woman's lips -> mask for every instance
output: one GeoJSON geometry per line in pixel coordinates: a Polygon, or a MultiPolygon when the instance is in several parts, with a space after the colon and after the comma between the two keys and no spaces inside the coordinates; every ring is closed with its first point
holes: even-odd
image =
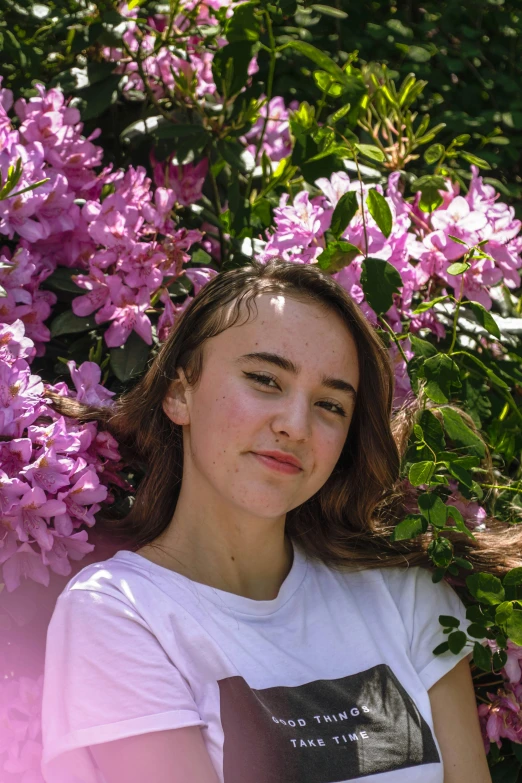
{"type": "Polygon", "coordinates": [[[273,458],[258,454],[254,452],[251,452],[255,458],[268,468],[277,472],[288,474],[296,474],[302,472],[300,468],[289,463],[282,462],[273,458]]]}

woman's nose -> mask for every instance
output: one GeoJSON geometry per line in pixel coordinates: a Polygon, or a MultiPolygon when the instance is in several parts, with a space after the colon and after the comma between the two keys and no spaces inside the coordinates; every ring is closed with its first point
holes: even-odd
{"type": "Polygon", "coordinates": [[[272,424],[273,430],[277,433],[284,432],[293,440],[306,440],[311,436],[312,426],[311,418],[312,414],[308,401],[294,397],[285,401],[272,424]]]}

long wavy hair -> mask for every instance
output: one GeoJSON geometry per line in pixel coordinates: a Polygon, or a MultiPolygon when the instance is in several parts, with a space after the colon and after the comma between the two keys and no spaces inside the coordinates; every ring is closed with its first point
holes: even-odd
{"type": "MultiPolygon", "coordinates": [[[[286,533],[312,557],[332,567],[372,568],[411,565],[433,567],[426,551],[432,538],[430,532],[410,540],[394,542],[389,539],[396,524],[404,516],[407,499],[401,488],[400,465],[421,404],[417,398],[393,414],[394,377],[386,347],[348,293],[330,276],[314,266],[275,259],[266,264],[255,261],[246,266],[220,273],[206,284],[183,311],[170,334],[142,378],[110,407],[90,406],[53,394],[54,408],[81,421],[96,420],[118,440],[124,461],[141,476],[130,512],[119,519],[104,510],[97,522],[98,528],[133,551],[154,541],[171,523],[181,486],[183,469],[183,430],[165,415],[162,404],[178,367],[182,367],[190,385],[196,387],[203,368],[203,346],[205,341],[237,323],[245,306],[249,316],[255,308],[255,297],[262,293],[280,294],[305,302],[318,304],[341,318],[356,343],[360,368],[359,389],[349,433],[336,466],[325,484],[310,498],[286,514],[286,533]]],[[[457,554],[468,558],[474,569],[501,575],[513,567],[522,566],[522,529],[489,517],[486,531],[474,533],[475,541],[456,531],[448,534],[457,554]]],[[[475,428],[472,420],[461,411],[470,427],[475,428]]]]}

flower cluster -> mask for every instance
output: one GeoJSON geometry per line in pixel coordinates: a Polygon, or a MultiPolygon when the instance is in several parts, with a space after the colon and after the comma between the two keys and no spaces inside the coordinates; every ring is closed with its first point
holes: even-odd
{"type": "MultiPolygon", "coordinates": [[[[134,19],[137,15],[137,8],[129,9],[127,2],[121,5],[119,12],[128,19],[122,39],[122,47],[104,47],[103,54],[105,58],[118,64],[113,72],[124,76],[123,90],[124,94],[131,91],[143,94],[147,91],[143,80],[156,100],[175,93],[189,104],[195,100],[201,105],[208,99],[212,100],[217,91],[212,71],[213,52],[206,47],[204,38],[194,32],[193,28],[215,25],[218,21],[213,14],[221,8],[231,9],[233,3],[229,0],[215,0],[203,3],[191,1],[180,5],[178,14],[173,21],[173,27],[181,32],[190,31],[184,42],[183,49],[164,46],[157,48],[157,35],[165,32],[166,18],[161,13],[147,18],[151,32],[144,35],[138,33],[138,26],[134,19]]],[[[250,75],[258,70],[256,58],[252,58],[249,68],[250,75]]],[[[226,40],[221,38],[217,42],[218,46],[226,45],[226,40]]]]}
{"type": "Polygon", "coordinates": [[[211,269],[184,269],[182,265],[190,259],[186,251],[203,236],[198,230],[177,229],[170,217],[171,210],[176,198],[176,191],[159,186],[152,194],[151,183],[143,167],[126,170],[109,177],[112,192],[102,200],[87,201],[81,211],[88,235],[97,243],[97,250],[88,260],[89,273],[73,276],[76,284],[88,292],[73,299],[72,310],[78,316],[95,315],[96,324],[111,322],[105,334],[105,341],[108,347],[119,347],[125,343],[133,330],[148,344],[152,344],[152,324],[148,314],[158,300],[164,305],[157,326],[159,337],[166,334],[174,321],[175,308],[170,298],[168,288],[183,272],[195,283],[203,273],[208,281],[216,272],[211,269]]]}
{"type": "MultiPolygon", "coordinates": [[[[411,205],[403,197],[399,189],[400,173],[396,172],[389,176],[386,197],[393,216],[393,229],[388,239],[382,234],[366,205],[366,199],[371,186],[383,194],[382,186],[361,185],[343,172],[334,173],[330,179],[320,178],[315,183],[321,194],[311,197],[307,190],[298,192],[290,206],[285,193],[275,213],[276,230],[269,235],[263,254],[264,259],[277,256],[303,263],[314,263],[325,248],[325,232],[329,229],[334,208],[345,193],[355,191],[360,207],[341,237],[362,251],[349,265],[336,274],[336,278],[359,303],[363,304],[364,296],[360,283],[362,261],[365,255],[386,260],[401,274],[403,285],[400,297],[386,315],[393,325],[409,317],[413,332],[424,326],[429,328],[438,336],[444,335],[444,329],[432,312],[415,317],[412,312],[413,294],[421,290],[429,280],[438,279],[443,285],[455,288],[457,279],[447,272],[449,266],[464,255],[466,248],[485,241],[484,252],[492,258],[475,260],[462,277],[464,295],[489,309],[492,303],[487,288],[504,281],[512,289],[520,286],[522,239],[520,235],[521,222],[514,217],[514,209],[498,200],[498,196],[493,187],[483,183],[476,167],[472,165],[472,178],[469,192],[464,196],[459,195],[457,188],[448,184],[443,204],[429,215],[418,208],[420,193],[411,205]],[[459,239],[463,244],[454,241],[452,237],[459,239]]],[[[372,320],[376,318],[366,303],[365,310],[372,320]]]]}
{"type": "Polygon", "coordinates": [[[111,393],[100,384],[101,371],[97,364],[87,361],[78,368],[74,361],[68,362],[76,392],[71,392],[64,382],[53,387],[45,385],[39,376],[32,374],[27,360],[34,352],[33,342],[24,336],[24,325],[20,319],[10,325],[1,325],[0,331],[0,507],[2,518],[0,529],[0,564],[2,568],[2,579],[8,592],[15,590],[23,577],[45,585],[49,584],[49,570],[65,576],[71,573],[71,560],[81,560],[85,553],[92,551],[84,525],[92,527],[101,502],[109,500],[108,482],[122,483],[116,474],[120,466],[120,458],[115,440],[107,433],[98,432],[94,421],[83,425],[56,413],[45,394],[50,391],[85,402],[101,405],[110,404],[111,393]]]}
{"type": "MultiPolygon", "coordinates": [[[[415,333],[423,328],[431,330],[439,339],[445,335],[445,327],[433,309],[414,315],[414,295],[420,293],[424,298],[427,285],[440,288],[443,294],[452,287],[458,297],[461,284],[463,295],[490,310],[492,302],[487,288],[502,282],[512,290],[521,284],[522,248],[521,221],[515,218],[513,208],[499,201],[495,189],[484,183],[473,165],[470,191],[464,196],[459,195],[458,187],[448,184],[443,194],[444,203],[430,214],[422,212],[418,205],[420,193],[411,205],[404,198],[399,188],[400,172],[390,174],[385,196],[393,217],[393,228],[388,238],[383,235],[365,204],[371,186],[384,196],[381,185],[361,185],[343,172],[334,173],[330,179],[320,178],[315,183],[319,192],[314,196],[304,190],[295,195],[290,205],[288,193],[283,194],[278,208],[274,210],[275,228],[269,234],[260,259],[265,260],[277,256],[300,263],[316,263],[326,244],[326,233],[330,227],[333,212],[341,197],[349,191],[355,191],[359,208],[341,237],[360,250],[351,263],[332,276],[350,293],[373,325],[377,323],[377,316],[365,299],[361,281],[362,265],[365,256],[383,259],[395,267],[402,279],[402,286],[385,318],[396,332],[402,332],[404,320],[408,320],[410,332],[415,333]],[[488,257],[473,260],[468,270],[457,278],[447,272],[450,265],[463,256],[467,249],[484,241],[483,250],[488,257]]],[[[403,402],[410,389],[405,362],[394,345],[390,351],[396,377],[396,406],[403,402]]],[[[408,338],[401,344],[408,360],[413,355],[408,338]]]]}
{"type": "MultiPolygon", "coordinates": [[[[522,743],[522,672],[520,664],[522,657],[522,648],[509,641],[506,651],[507,661],[501,672],[505,682],[495,693],[486,693],[491,702],[480,704],[478,708],[479,719],[486,753],[489,753],[492,742],[496,743],[498,749],[502,747],[502,738],[506,738],[516,743],[522,743]]],[[[492,641],[487,642],[494,653],[498,650],[496,643],[492,641]]]]}
{"type": "Polygon", "coordinates": [[[4,184],[8,181],[9,171],[21,165],[21,176],[10,192],[0,202],[0,235],[18,243],[14,251],[6,246],[0,249],[0,284],[6,293],[0,301],[0,322],[9,324],[20,318],[24,322],[27,336],[34,341],[37,355],[42,356],[51,333],[45,323],[57,298],[52,292],[39,290],[40,285],[55,269],[58,264],[68,266],[83,265],[83,259],[95,250],[94,240],[84,231],[77,199],[100,196],[106,170],[97,175],[93,170],[101,163],[102,149],[91,142],[98,134],[94,133],[87,139],[82,136],[83,127],[78,110],[67,105],[61,92],[55,89],[47,90],[37,84],[38,95],[28,101],[20,99],[14,103],[11,91],[0,88],[0,173],[4,184]],[[12,107],[20,123],[19,129],[13,129],[8,112],[12,107]]]}

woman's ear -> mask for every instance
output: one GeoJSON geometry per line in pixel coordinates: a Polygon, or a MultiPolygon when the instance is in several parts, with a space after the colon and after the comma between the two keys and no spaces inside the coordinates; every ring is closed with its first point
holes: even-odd
{"type": "Polygon", "coordinates": [[[188,384],[184,372],[182,368],[178,368],[177,372],[178,376],[170,385],[162,404],[163,410],[167,417],[176,424],[181,425],[189,425],[190,419],[187,401],[187,394],[188,384]]]}

